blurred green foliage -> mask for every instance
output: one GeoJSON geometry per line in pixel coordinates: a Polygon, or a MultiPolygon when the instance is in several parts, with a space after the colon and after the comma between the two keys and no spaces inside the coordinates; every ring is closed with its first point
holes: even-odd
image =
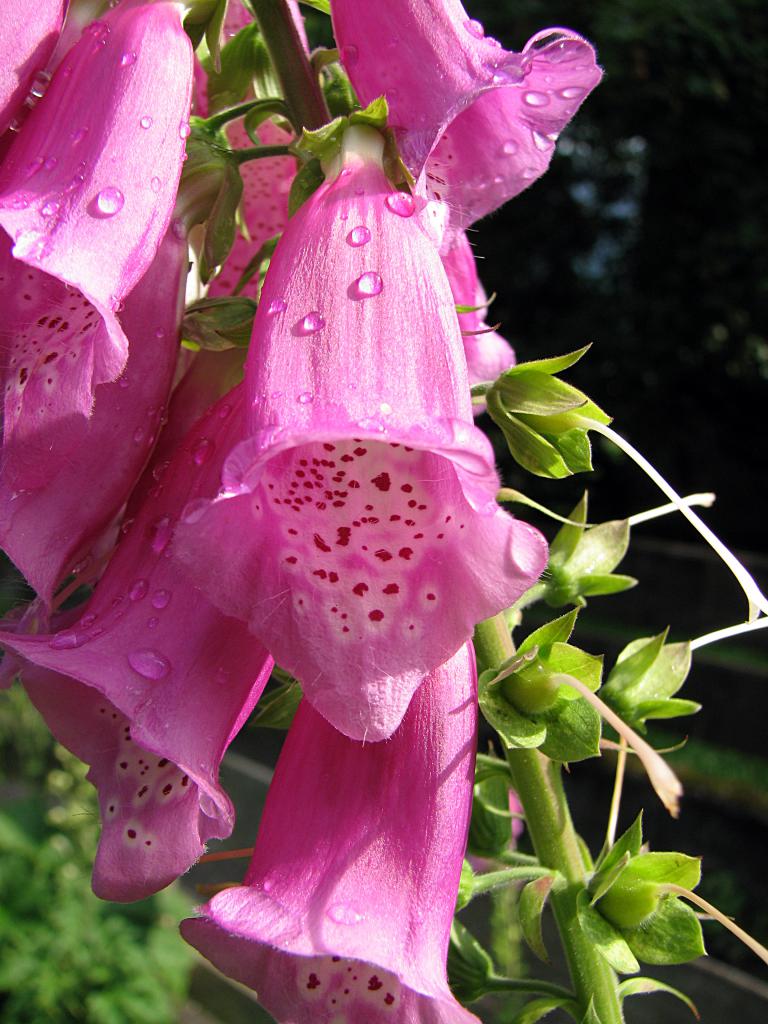
{"type": "Polygon", "coordinates": [[[5,1024],[173,1024],[186,991],[193,953],[178,938],[176,923],[190,908],[180,891],[172,888],[137,904],[123,906],[99,901],[90,890],[90,874],[98,833],[98,816],[94,789],[85,780],[86,767],[55,742],[18,685],[0,697],[0,875],[0,1020],[5,1024]]]}

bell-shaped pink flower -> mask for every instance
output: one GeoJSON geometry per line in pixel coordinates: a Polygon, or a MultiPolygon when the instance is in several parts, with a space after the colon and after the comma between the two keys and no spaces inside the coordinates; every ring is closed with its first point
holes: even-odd
{"type": "MultiPolygon", "coordinates": [[[[486,309],[479,308],[469,312],[458,314],[471,385],[496,379],[502,372],[515,364],[515,353],[507,341],[495,332],[485,330],[486,309]]],[[[483,307],[486,302],[486,295],[478,277],[476,263],[466,234],[462,232],[456,236],[454,244],[442,257],[444,266],[456,306],[483,307]]]]}
{"type": "Polygon", "coordinates": [[[55,588],[73,567],[92,555],[91,548],[124,503],[145,465],[160,424],[176,364],[183,284],[187,268],[187,244],[170,229],[151,267],[127,298],[119,319],[131,347],[125,371],[117,381],[97,386],[92,416],[61,414],[70,390],[83,386],[83,368],[103,344],[106,327],[93,308],[60,282],[11,258],[7,239],[0,238],[0,293],[3,297],[6,336],[11,338],[4,360],[4,415],[6,431],[0,475],[0,544],[46,604],[50,604],[55,588]]]}
{"type": "MultiPolygon", "coordinates": [[[[288,217],[288,195],[296,170],[296,161],[290,157],[272,157],[245,162],[240,169],[243,182],[242,212],[249,237],[238,231],[230,253],[220,272],[213,280],[207,290],[210,297],[231,295],[245,269],[264,243],[284,230],[288,217]]],[[[291,136],[268,120],[259,129],[258,135],[262,145],[286,145],[291,136]]],[[[252,145],[241,120],[228,125],[227,133],[232,149],[246,148],[252,145]]],[[[259,273],[253,275],[240,292],[243,296],[258,298],[259,273]]]]}
{"type": "Polygon", "coordinates": [[[494,499],[499,486],[489,441],[473,424],[465,360],[453,298],[436,248],[421,225],[413,197],[393,191],[380,167],[381,137],[370,129],[354,128],[345,137],[344,165],[337,177],[323,184],[289,222],[264,283],[246,370],[250,435],[225,462],[222,493],[209,507],[198,506],[177,531],[176,553],[223,610],[244,619],[281,665],[301,680],[306,698],[336,727],[353,739],[383,739],[395,731],[420,680],[468,641],[477,622],[512,604],[545,567],[547,546],[538,532],[499,509],[494,499]]]}
{"type": "Polygon", "coordinates": [[[182,935],[226,974],[256,989],[260,1000],[280,1024],[386,1024],[477,1024],[477,1018],[458,1004],[447,987],[445,961],[467,834],[474,773],[476,702],[472,651],[468,645],[426,679],[390,742],[366,744],[343,738],[304,701],[287,737],[267,799],[245,885],[220,892],[202,910],[202,917],[182,922],[182,935]]]}
{"type": "Polygon", "coordinates": [[[217,778],[224,751],[251,711],[271,671],[271,659],[242,624],[221,614],[185,579],[167,556],[176,518],[186,503],[216,491],[222,456],[238,433],[242,406],[237,392],[212,408],[187,437],[171,464],[157,463],[148,470],[140,486],[141,505],[134,521],[123,525],[125,533],[104,575],[74,624],[50,636],[3,632],[1,644],[26,662],[21,673],[25,686],[56,737],[91,766],[89,778],[98,789],[103,827],[94,870],[93,889],[104,898],[123,901],[141,898],[169,883],[197,859],[209,839],[229,836],[235,813],[217,778]]]}
{"type": "Polygon", "coordinates": [[[504,50],[496,40],[485,36],[481,23],[470,19],[459,0],[392,0],[386,3],[361,3],[356,0],[332,0],[333,27],[346,70],[363,106],[384,93],[403,160],[417,179],[424,171],[427,193],[450,203],[454,227],[466,227],[526,188],[547,170],[557,137],[601,76],[593,49],[584,39],[567,29],[547,29],[534,36],[519,54],[504,50]]]}
{"type": "Polygon", "coordinates": [[[79,386],[61,394],[57,414],[89,414],[94,386],[117,378],[127,361],[127,341],[115,314],[151,264],[171,219],[183,160],[191,91],[192,59],[190,43],[182,27],[180,5],[168,1],[127,0],[88,27],[59,65],[44,96],[29,115],[0,167],[0,225],[13,240],[13,257],[79,291],[78,331],[62,332],[59,341],[69,357],[78,351],[88,303],[92,306],[91,319],[102,316],[107,330],[97,348],[83,362],[79,386]]]}
{"type": "Polygon", "coordinates": [[[35,83],[35,75],[45,72],[47,61],[54,48],[63,19],[66,0],[36,0],[31,4],[25,0],[4,0],[0,12],[0,135],[4,132],[35,83]]]}

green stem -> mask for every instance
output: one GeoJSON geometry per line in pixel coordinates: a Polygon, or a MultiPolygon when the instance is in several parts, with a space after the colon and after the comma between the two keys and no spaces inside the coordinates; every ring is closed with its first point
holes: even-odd
{"type": "MultiPolygon", "coordinates": [[[[506,752],[514,787],[523,807],[530,837],[541,865],[556,870],[564,877],[566,884],[551,893],[550,900],[568,963],[571,977],[582,1011],[586,1012],[591,998],[600,1024],[620,1024],[624,1021],[619,994],[616,974],[582,932],[577,918],[577,898],[585,885],[585,867],[563,787],[560,767],[535,750],[514,749],[506,752]]],[[[480,624],[475,631],[475,648],[479,671],[496,667],[514,655],[514,648],[503,618],[499,615],[480,624]]]]}
{"type": "Polygon", "coordinates": [[[256,108],[288,118],[289,112],[287,105],[284,101],[278,98],[273,98],[264,100],[249,100],[236,105],[204,119],[204,125],[207,130],[214,133],[232,121],[245,116],[256,108]]]}
{"type": "Polygon", "coordinates": [[[536,979],[514,979],[497,976],[493,976],[485,982],[484,986],[488,992],[510,992],[529,993],[539,995],[548,995],[572,1000],[572,994],[569,990],[556,984],[536,979]]]}
{"type": "Polygon", "coordinates": [[[330,118],[318,80],[305,51],[287,4],[284,0],[247,0],[258,23],[282,88],[283,94],[291,114],[291,121],[299,128],[316,129],[327,123],[330,118]]]}
{"type": "Polygon", "coordinates": [[[272,145],[268,146],[260,146],[244,149],[233,150],[231,155],[239,165],[240,164],[256,159],[280,156],[295,156],[290,147],[286,145],[272,145]]]}

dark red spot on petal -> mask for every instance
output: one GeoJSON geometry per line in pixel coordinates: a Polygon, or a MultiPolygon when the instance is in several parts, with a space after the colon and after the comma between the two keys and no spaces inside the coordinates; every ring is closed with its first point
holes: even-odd
{"type": "Polygon", "coordinates": [[[320,980],[315,973],[311,973],[308,980],[306,988],[311,990],[319,987],[321,983],[320,980]]]}
{"type": "Polygon", "coordinates": [[[376,991],[382,988],[383,984],[375,974],[369,979],[368,986],[368,991],[376,991]]]}
{"type": "Polygon", "coordinates": [[[354,449],[354,454],[359,457],[361,457],[367,454],[367,449],[361,447],[357,447],[359,448],[354,449]]]}
{"type": "Polygon", "coordinates": [[[137,834],[135,829],[128,829],[126,833],[129,839],[135,839],[137,834]]]}
{"type": "Polygon", "coordinates": [[[348,546],[351,534],[351,528],[347,527],[337,527],[337,538],[335,542],[337,546],[348,546]]]}
{"type": "Polygon", "coordinates": [[[395,583],[391,583],[383,588],[383,593],[387,595],[391,595],[399,593],[399,586],[395,583]]]}
{"type": "Polygon", "coordinates": [[[335,445],[329,443],[325,443],[324,442],[323,447],[326,451],[331,452],[335,450],[335,445]]]}
{"type": "Polygon", "coordinates": [[[373,621],[381,621],[384,617],[384,612],[378,609],[373,609],[369,614],[369,619],[373,621]]]}
{"type": "Polygon", "coordinates": [[[362,597],[367,592],[369,588],[367,584],[363,582],[360,582],[353,587],[353,592],[358,596],[362,597]]]}
{"type": "Polygon", "coordinates": [[[394,1004],[395,998],[392,993],[388,993],[384,999],[385,1004],[390,1005],[394,1004]]]}
{"type": "Polygon", "coordinates": [[[407,547],[402,547],[398,553],[400,557],[406,560],[410,560],[412,556],[413,552],[411,548],[407,547]]]}
{"type": "Polygon", "coordinates": [[[392,556],[390,552],[384,549],[380,549],[375,552],[375,557],[384,562],[391,560],[393,556],[392,556]]]}
{"type": "Polygon", "coordinates": [[[296,556],[289,556],[284,560],[290,564],[296,564],[298,560],[296,556]]]}
{"type": "Polygon", "coordinates": [[[405,484],[401,486],[401,490],[405,493],[410,493],[414,490],[413,489],[412,485],[408,484],[405,484]]]}
{"type": "Polygon", "coordinates": [[[376,488],[384,492],[388,491],[391,486],[391,481],[388,473],[383,472],[372,479],[372,482],[376,488]]]}
{"type": "Polygon", "coordinates": [[[313,538],[316,547],[324,552],[329,552],[332,550],[329,546],[319,534],[315,533],[313,538]]]}

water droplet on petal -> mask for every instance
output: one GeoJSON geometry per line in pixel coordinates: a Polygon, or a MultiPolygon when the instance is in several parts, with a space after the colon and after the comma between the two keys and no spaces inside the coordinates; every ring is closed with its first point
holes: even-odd
{"type": "Polygon", "coordinates": [[[477,39],[482,39],[485,34],[484,26],[478,21],[474,19],[469,19],[464,22],[464,27],[468,33],[477,39]]]}
{"type": "Polygon", "coordinates": [[[388,209],[399,216],[405,218],[412,216],[415,212],[415,201],[411,195],[405,192],[396,192],[388,195],[385,200],[385,204],[388,209]]]}
{"type": "Polygon", "coordinates": [[[97,195],[96,200],[96,205],[98,210],[103,216],[108,217],[112,216],[120,212],[124,205],[124,195],[119,189],[113,186],[108,186],[100,191],[97,195]]]}
{"type": "Polygon", "coordinates": [[[120,63],[122,67],[129,66],[135,63],[137,59],[137,55],[135,51],[127,51],[122,54],[120,63]]]}
{"type": "Polygon", "coordinates": [[[356,924],[363,920],[363,915],[350,904],[342,902],[332,904],[327,911],[328,917],[337,924],[350,925],[356,924]]]}
{"type": "Polygon", "coordinates": [[[71,139],[72,143],[76,145],[82,141],[88,133],[89,129],[85,125],[76,130],[71,134],[71,139]]]}
{"type": "Polygon", "coordinates": [[[302,319],[300,327],[300,331],[305,334],[314,334],[321,330],[325,325],[325,320],[318,311],[311,311],[302,319]]]}
{"type": "Polygon", "coordinates": [[[173,528],[171,518],[166,515],[161,517],[153,523],[149,530],[150,539],[152,551],[156,554],[162,554],[170,541],[173,533],[173,528]]]}
{"type": "Polygon", "coordinates": [[[134,431],[133,438],[134,443],[139,444],[144,440],[145,434],[145,430],[141,427],[139,427],[134,431]]]}
{"type": "Polygon", "coordinates": [[[191,133],[191,128],[188,122],[182,122],[179,127],[179,137],[184,140],[188,138],[191,133]]]}
{"type": "Polygon", "coordinates": [[[49,170],[53,170],[58,164],[58,159],[54,156],[49,156],[45,161],[44,165],[45,169],[49,170]]]}
{"type": "Polygon", "coordinates": [[[276,315],[283,312],[287,309],[287,303],[285,299],[281,298],[276,298],[271,300],[266,311],[270,315],[276,315]]]}
{"type": "Polygon", "coordinates": [[[310,392],[301,392],[297,397],[298,402],[303,405],[310,404],[314,399],[314,395],[310,392]]]}
{"type": "Polygon", "coordinates": [[[133,585],[129,593],[129,597],[131,601],[137,602],[143,599],[147,594],[149,585],[147,579],[138,579],[133,585]]]}
{"type": "Polygon", "coordinates": [[[586,94],[586,89],[578,86],[571,86],[563,89],[558,92],[558,97],[565,99],[576,99],[581,97],[586,94]]]}
{"type": "Polygon", "coordinates": [[[88,638],[85,634],[80,634],[72,630],[59,631],[54,635],[49,644],[50,647],[57,650],[62,650],[78,648],[85,643],[88,638]]]}
{"type": "Polygon", "coordinates": [[[542,107],[548,105],[550,101],[549,96],[545,93],[534,91],[530,91],[525,93],[523,98],[525,103],[530,106],[537,107],[542,107]]]}
{"type": "Polygon", "coordinates": [[[514,155],[518,151],[519,147],[517,142],[510,139],[505,142],[502,147],[502,151],[504,155],[514,155]]]}
{"type": "Polygon", "coordinates": [[[361,275],[354,283],[354,291],[357,297],[362,298],[372,297],[380,294],[383,288],[383,282],[381,277],[377,272],[369,271],[361,275]]]}
{"type": "Polygon", "coordinates": [[[355,226],[348,234],[347,239],[348,244],[354,247],[359,247],[368,243],[371,238],[371,232],[365,225],[355,226]]]}
{"type": "Polygon", "coordinates": [[[532,134],[533,141],[536,148],[541,151],[546,151],[552,148],[553,143],[543,134],[533,129],[532,134]]]}
{"type": "Polygon", "coordinates": [[[159,589],[152,595],[152,604],[155,609],[161,610],[167,607],[170,602],[172,595],[170,591],[165,589],[159,589]]]}
{"type": "Polygon", "coordinates": [[[40,212],[45,217],[53,217],[59,210],[61,204],[55,200],[48,200],[41,208],[40,212]]]}
{"type": "Polygon", "coordinates": [[[171,668],[169,661],[160,653],[151,649],[143,649],[128,653],[128,662],[131,668],[144,678],[156,681],[167,676],[171,668]]]}
{"type": "Polygon", "coordinates": [[[140,118],[140,124],[141,128],[146,130],[150,128],[153,122],[153,118],[149,115],[145,115],[140,118]]]}
{"type": "Polygon", "coordinates": [[[204,438],[196,443],[192,449],[192,458],[196,465],[201,466],[205,464],[212,455],[214,448],[214,444],[210,439],[204,438]]]}
{"type": "MultiPolygon", "coordinates": [[[[160,191],[161,185],[161,179],[154,175],[151,179],[150,184],[151,190],[156,193],[160,191]]],[[[174,234],[176,234],[175,226],[174,228],[174,234]]]]}

